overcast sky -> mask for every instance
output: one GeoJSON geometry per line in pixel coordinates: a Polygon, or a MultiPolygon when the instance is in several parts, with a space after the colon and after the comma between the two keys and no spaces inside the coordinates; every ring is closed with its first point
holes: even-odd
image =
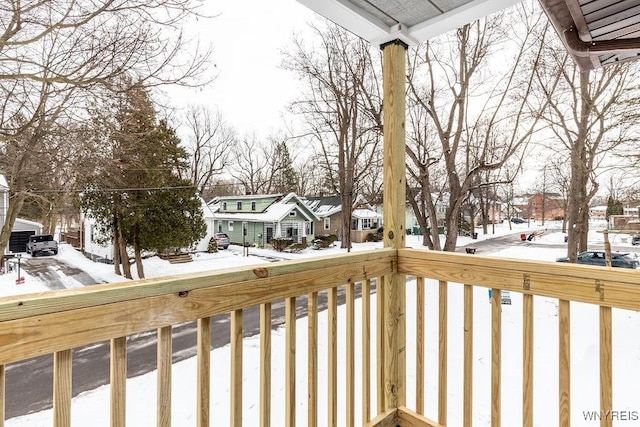
{"type": "Polygon", "coordinates": [[[186,104],[203,104],[220,110],[227,122],[235,127],[240,135],[253,132],[264,135],[268,134],[269,130],[284,127],[282,115],[285,107],[296,91],[296,82],[290,72],[280,69],[281,58],[280,51],[290,43],[294,32],[304,31],[307,22],[314,17],[314,13],[294,0],[280,0],[269,2],[261,0],[218,1],[207,2],[208,13],[219,16],[212,19],[198,22],[198,34],[202,44],[211,44],[218,77],[209,87],[195,91],[182,89],[179,97],[172,96],[174,107],[186,104]]]}

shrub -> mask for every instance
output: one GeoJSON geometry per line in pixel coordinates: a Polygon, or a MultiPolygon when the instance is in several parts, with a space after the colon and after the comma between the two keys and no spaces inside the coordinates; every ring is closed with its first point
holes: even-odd
{"type": "Polygon", "coordinates": [[[314,245],[317,248],[326,248],[330,246],[336,241],[338,240],[337,236],[334,234],[321,234],[315,236],[314,245]]]}
{"type": "Polygon", "coordinates": [[[306,249],[307,246],[305,244],[301,243],[295,243],[286,247],[285,250],[286,252],[297,253],[301,252],[302,250],[306,249]]]}
{"type": "Polygon", "coordinates": [[[209,241],[207,251],[209,253],[217,253],[218,251],[218,246],[217,242],[213,236],[209,241]]]}
{"type": "Polygon", "coordinates": [[[383,232],[380,230],[382,230],[381,228],[378,232],[374,233],[370,233],[365,237],[365,241],[368,242],[378,242],[382,240],[383,240],[383,232]]]}
{"type": "Polygon", "coordinates": [[[283,252],[285,248],[286,248],[293,243],[293,239],[289,238],[273,238],[271,242],[273,249],[279,252],[283,252]]]}

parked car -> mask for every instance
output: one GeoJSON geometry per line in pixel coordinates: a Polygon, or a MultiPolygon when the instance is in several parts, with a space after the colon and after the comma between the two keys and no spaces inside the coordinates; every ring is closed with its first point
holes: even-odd
{"type": "Polygon", "coordinates": [[[51,253],[55,255],[58,253],[58,242],[54,240],[53,235],[47,234],[45,235],[35,235],[29,236],[29,240],[26,244],[26,252],[31,254],[34,258],[37,254],[45,252],[51,253]]]}
{"type": "Polygon", "coordinates": [[[640,235],[636,235],[632,236],[631,244],[633,245],[640,245],[640,235]]]}
{"type": "Polygon", "coordinates": [[[226,249],[228,248],[230,244],[230,240],[229,236],[225,233],[220,232],[216,232],[214,237],[217,243],[218,247],[219,248],[226,249]]]}
{"type": "MultiPolygon", "coordinates": [[[[612,252],[611,255],[611,259],[612,267],[629,268],[637,269],[640,263],[636,257],[628,253],[612,252]]],[[[605,252],[603,251],[592,250],[579,253],[577,257],[577,263],[580,264],[601,266],[605,266],[605,252]]],[[[568,262],[568,257],[556,258],[556,262],[568,262]]]]}
{"type": "Polygon", "coordinates": [[[522,224],[526,221],[521,218],[513,217],[512,219],[511,217],[511,222],[515,224],[522,224]]]}

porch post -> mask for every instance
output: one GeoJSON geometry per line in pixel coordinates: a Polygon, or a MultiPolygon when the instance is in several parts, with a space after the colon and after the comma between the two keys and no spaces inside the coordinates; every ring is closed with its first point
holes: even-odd
{"type": "MultiPolygon", "coordinates": [[[[406,191],[405,152],[405,66],[407,45],[402,40],[394,40],[381,45],[383,56],[383,122],[384,156],[383,210],[384,222],[384,246],[397,249],[404,248],[406,240],[405,219],[406,191]]],[[[393,272],[384,283],[384,313],[378,313],[384,316],[384,374],[384,389],[385,399],[385,406],[387,410],[406,404],[405,387],[406,366],[405,343],[405,276],[393,272]]]]}

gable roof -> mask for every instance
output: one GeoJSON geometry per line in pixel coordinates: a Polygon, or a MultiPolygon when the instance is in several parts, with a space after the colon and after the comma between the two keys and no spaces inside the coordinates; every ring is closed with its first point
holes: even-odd
{"type": "MultiPolygon", "coordinates": [[[[216,219],[223,219],[237,221],[264,222],[279,222],[289,216],[290,212],[296,211],[310,222],[320,220],[309,207],[294,193],[290,193],[286,195],[281,195],[262,212],[221,212],[215,208],[214,215],[216,219]]],[[[259,196],[241,196],[239,197],[269,198],[275,195],[263,196],[259,196]]],[[[231,200],[241,200],[230,196],[216,201],[218,205],[222,199],[231,200]]]]}
{"type": "Polygon", "coordinates": [[[305,203],[315,214],[321,218],[328,217],[333,215],[341,211],[341,199],[339,195],[329,196],[307,197],[305,203]]]}

